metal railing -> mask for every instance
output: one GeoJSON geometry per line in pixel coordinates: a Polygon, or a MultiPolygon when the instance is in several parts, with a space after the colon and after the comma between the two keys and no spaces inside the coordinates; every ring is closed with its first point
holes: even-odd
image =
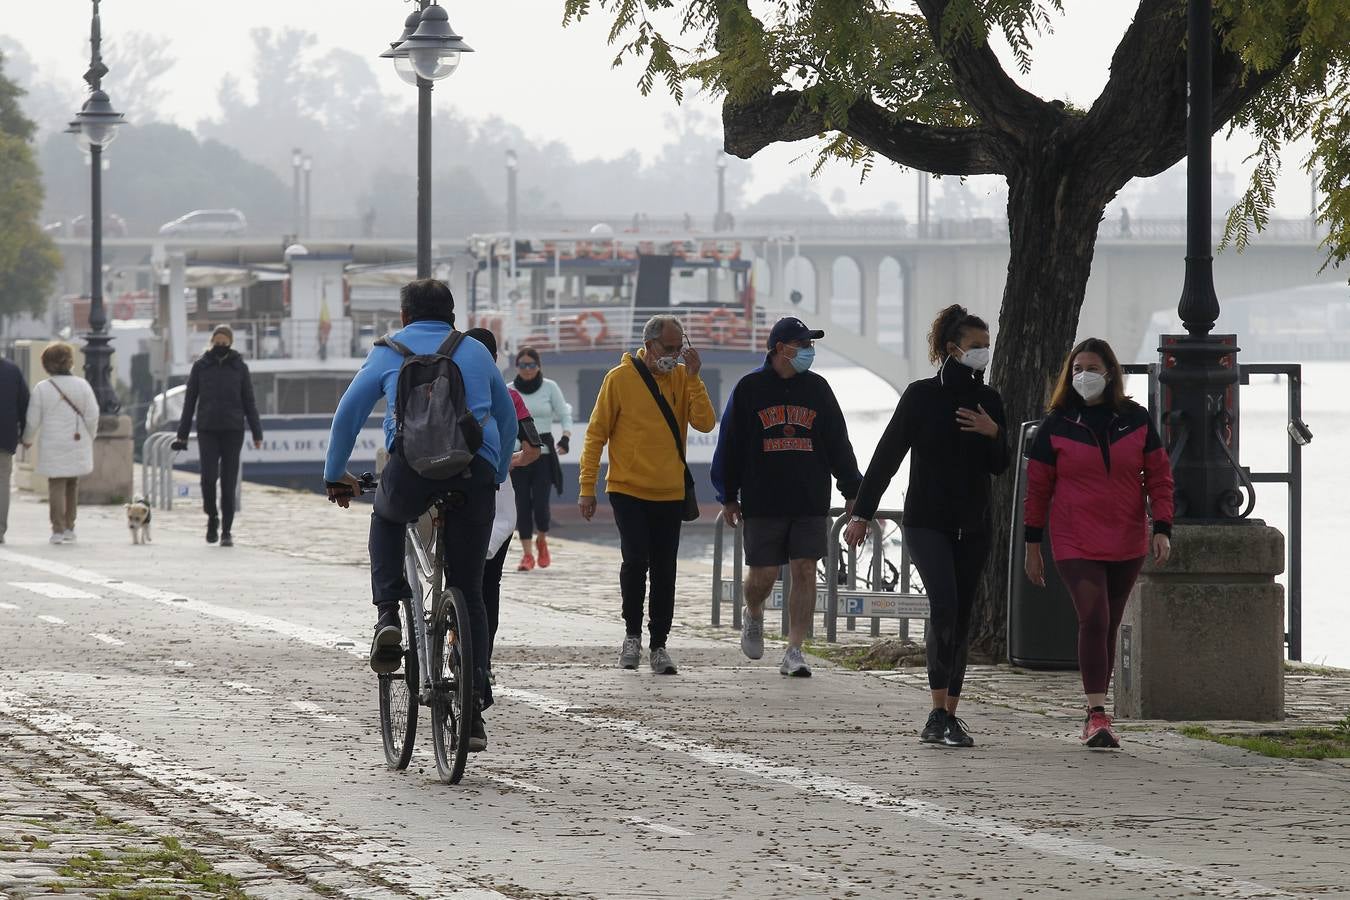
{"type": "MultiPolygon", "coordinates": [[[[1301,498],[1302,478],[1301,447],[1311,440],[1311,433],[1302,419],[1301,392],[1301,363],[1267,363],[1243,364],[1238,366],[1240,385],[1247,385],[1251,375],[1269,375],[1284,376],[1286,380],[1286,412],[1288,423],[1287,465],[1285,471],[1257,472],[1246,466],[1240,467],[1252,484],[1268,483],[1283,484],[1287,486],[1287,521],[1286,562],[1288,607],[1285,639],[1290,660],[1299,661],[1302,655],[1302,507],[1301,498]]],[[[1163,434],[1157,382],[1160,366],[1153,364],[1128,364],[1121,366],[1127,374],[1145,375],[1149,378],[1148,397],[1149,414],[1159,432],[1163,434]]],[[[1255,486],[1248,486],[1252,493],[1251,502],[1255,503],[1255,486]]]]}
{"type": "Polygon", "coordinates": [[[652,315],[670,315],[679,320],[692,345],[700,349],[718,349],[742,351],[763,349],[770,327],[767,311],[756,308],[748,318],[741,308],[712,307],[677,307],[645,308],[624,306],[547,308],[513,312],[478,309],[474,319],[484,324],[496,320],[506,323],[514,347],[531,346],[543,351],[624,350],[642,346],[644,325],[652,315]]]}
{"type": "MultiPolygon", "coordinates": [[[[298,319],[280,316],[272,317],[234,318],[224,315],[212,318],[211,327],[221,323],[229,324],[234,332],[234,347],[245,357],[251,359],[313,358],[322,354],[335,358],[364,357],[376,339],[388,331],[395,331],[402,327],[398,317],[379,313],[357,312],[348,317],[333,317],[326,322],[321,319],[298,319]]],[[[188,347],[204,347],[209,343],[211,331],[198,328],[199,323],[193,323],[194,330],[187,335],[188,347]]]]}
{"type": "MultiPolygon", "coordinates": [[[[177,437],[173,432],[157,432],[146,437],[141,447],[142,465],[142,495],[149,506],[167,511],[171,510],[176,492],[173,476],[175,451],[170,447],[177,437]]],[[[242,511],[243,462],[241,457],[235,491],[235,511],[242,511]]],[[[196,439],[195,432],[189,439],[196,439]]]]}

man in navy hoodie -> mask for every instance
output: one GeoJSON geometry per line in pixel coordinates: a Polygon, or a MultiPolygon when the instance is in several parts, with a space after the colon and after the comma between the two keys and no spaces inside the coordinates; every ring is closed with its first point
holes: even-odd
{"type": "Polygon", "coordinates": [[[745,520],[744,541],[748,571],[744,586],[746,605],[742,619],[741,647],[748,658],[757,660],[763,656],[763,608],[782,565],[790,566],[792,585],[789,601],[789,644],[779,670],[784,676],[809,677],[811,673],[800,652],[816,608],[816,563],[827,554],[831,473],[850,505],[862,481],[841,410],[826,379],[809,371],[814,359],[814,341],[823,337],[825,332],[811,329],[795,316],[778,320],[770,334],[765,365],[742,378],[731,393],[722,420],[711,475],[724,507],[724,520],[733,526],[745,520]]]}
{"type": "MultiPolygon", "coordinates": [[[[373,600],[379,612],[369,660],[374,672],[396,672],[402,661],[399,603],[412,595],[404,570],[404,525],[417,520],[427,509],[433,496],[450,491],[464,495],[465,502],[447,515],[445,526],[447,584],[460,589],[468,603],[474,647],[489,647],[488,625],[482,590],[483,572],[494,514],[497,486],[507,479],[517,426],[517,412],[494,358],[478,341],[465,337],[451,357],[462,374],[467,409],[483,426],[483,443],[464,474],[440,481],[423,477],[394,452],[383,471],[372,514],[369,541],[373,600]]],[[[346,509],[360,482],[346,470],[358,434],[380,398],[386,399],[385,430],[386,449],[393,450],[396,430],[397,388],[403,356],[392,347],[374,346],[341,399],[332,424],[324,472],[329,498],[346,509]]],[[[448,286],[432,278],[407,283],[400,292],[403,327],[393,338],[417,354],[435,353],[454,328],[454,299],[448,286]]],[[[485,653],[475,655],[475,680],[481,711],[492,704],[485,653]]],[[[486,736],[480,714],[475,716],[469,750],[485,750],[486,736]]]]}

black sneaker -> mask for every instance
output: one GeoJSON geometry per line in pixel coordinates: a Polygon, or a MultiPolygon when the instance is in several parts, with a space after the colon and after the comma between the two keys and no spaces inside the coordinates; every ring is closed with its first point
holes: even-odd
{"type": "Polygon", "coordinates": [[[206,535],[206,543],[216,543],[218,539],[219,520],[215,517],[209,517],[206,535]]]}
{"type": "Polygon", "coordinates": [[[233,542],[232,537],[229,532],[225,532],[220,535],[220,540],[219,542],[221,547],[233,547],[233,542]]]}
{"type": "Polygon", "coordinates": [[[480,752],[486,750],[487,746],[487,739],[484,722],[482,718],[481,714],[475,714],[471,728],[471,732],[469,742],[469,752],[480,752]]]}
{"type": "Polygon", "coordinates": [[[954,715],[949,714],[946,718],[946,727],[942,742],[947,746],[968,748],[974,746],[974,740],[967,732],[963,721],[954,715]]]}
{"type": "Polygon", "coordinates": [[[920,736],[923,743],[939,743],[943,741],[947,726],[947,714],[945,708],[935,708],[930,713],[920,736]]]}
{"type": "Polygon", "coordinates": [[[396,672],[402,664],[403,652],[401,644],[402,635],[400,619],[397,604],[381,608],[374,632],[369,661],[372,671],[383,674],[396,672]]]}

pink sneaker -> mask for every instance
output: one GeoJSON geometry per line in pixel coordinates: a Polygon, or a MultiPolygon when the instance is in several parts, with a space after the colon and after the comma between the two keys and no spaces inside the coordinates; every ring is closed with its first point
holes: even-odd
{"type": "Polygon", "coordinates": [[[1119,739],[1111,728],[1112,720],[1105,712],[1090,712],[1085,721],[1081,738],[1083,744],[1089,748],[1100,749],[1119,748],[1119,739]]]}

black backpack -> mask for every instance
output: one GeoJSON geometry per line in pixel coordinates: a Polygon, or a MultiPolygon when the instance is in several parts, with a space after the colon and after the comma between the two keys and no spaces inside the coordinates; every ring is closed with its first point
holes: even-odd
{"type": "Polygon", "coordinates": [[[374,345],[390,347],[404,356],[398,375],[395,413],[396,429],[394,449],[415,472],[429,479],[446,479],[465,472],[483,442],[483,428],[467,407],[463,376],[452,356],[465,335],[453,329],[434,354],[417,354],[388,334],[376,341],[374,345]]]}

